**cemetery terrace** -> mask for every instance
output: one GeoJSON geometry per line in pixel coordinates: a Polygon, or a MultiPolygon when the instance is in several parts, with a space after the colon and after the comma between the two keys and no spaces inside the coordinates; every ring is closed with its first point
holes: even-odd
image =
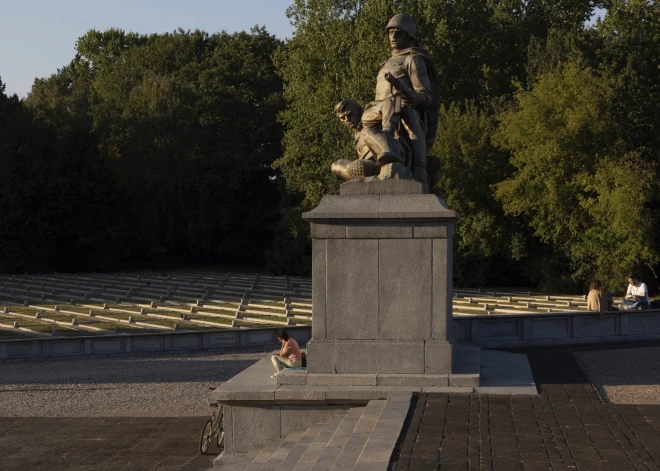
{"type": "MultiPolygon", "coordinates": [[[[244,273],[197,271],[177,271],[168,273],[154,272],[100,274],[0,275],[0,339],[108,334],[212,330],[304,325],[312,324],[311,278],[279,277],[244,273]]],[[[457,318],[480,316],[502,316],[575,312],[586,312],[586,296],[551,295],[519,291],[489,291],[477,289],[455,289],[453,293],[453,315],[457,318]]]]}

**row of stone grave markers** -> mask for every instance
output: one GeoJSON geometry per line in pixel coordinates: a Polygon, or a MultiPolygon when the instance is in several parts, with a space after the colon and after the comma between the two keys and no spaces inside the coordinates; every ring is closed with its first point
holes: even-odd
{"type": "MultiPolygon", "coordinates": [[[[178,271],[102,274],[0,275],[0,338],[18,338],[27,336],[80,335],[161,331],[240,328],[310,324],[312,312],[311,293],[311,279],[307,278],[225,272],[178,271]]],[[[562,296],[519,291],[489,291],[478,289],[455,289],[453,293],[453,312],[454,316],[537,314],[586,311],[586,296],[562,296]]]]}
{"type": "Polygon", "coordinates": [[[502,315],[559,313],[587,311],[587,295],[550,295],[530,292],[514,291],[489,291],[478,289],[455,289],[453,293],[453,315],[502,315]]]}
{"type": "Polygon", "coordinates": [[[152,272],[136,273],[61,275],[22,275],[0,276],[0,338],[12,338],[28,335],[78,335],[175,330],[225,329],[230,328],[311,324],[311,280],[297,277],[275,277],[256,274],[176,271],[165,273],[152,272]]]}

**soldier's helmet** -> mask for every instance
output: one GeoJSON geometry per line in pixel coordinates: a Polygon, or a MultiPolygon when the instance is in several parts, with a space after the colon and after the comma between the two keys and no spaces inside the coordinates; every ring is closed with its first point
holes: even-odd
{"type": "Polygon", "coordinates": [[[393,28],[397,28],[402,30],[409,34],[413,39],[416,39],[416,26],[412,18],[408,15],[404,13],[400,13],[393,16],[385,28],[386,32],[393,28]]]}

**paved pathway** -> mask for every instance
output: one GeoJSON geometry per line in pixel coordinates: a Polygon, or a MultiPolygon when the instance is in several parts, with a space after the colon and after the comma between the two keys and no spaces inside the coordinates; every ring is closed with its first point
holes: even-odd
{"type": "Polygon", "coordinates": [[[443,469],[454,470],[522,470],[527,471],[544,470],[660,470],[660,406],[624,405],[605,404],[588,381],[567,348],[538,348],[515,352],[528,354],[540,396],[508,396],[421,394],[412,408],[393,459],[392,469],[417,471],[443,469]]]}
{"type": "Polygon", "coordinates": [[[0,470],[95,470],[121,471],[128,470],[204,470],[211,467],[213,458],[219,451],[211,448],[215,455],[201,456],[198,449],[201,430],[210,412],[204,401],[209,395],[208,387],[225,381],[263,357],[263,353],[190,353],[166,354],[141,357],[18,363],[0,365],[0,470]]]}
{"type": "Polygon", "coordinates": [[[75,471],[79,470],[108,471],[148,470],[181,471],[204,470],[210,468],[215,455],[200,455],[198,449],[200,433],[206,418],[178,418],[0,418],[0,467],[3,471],[52,470],[75,471]]]}

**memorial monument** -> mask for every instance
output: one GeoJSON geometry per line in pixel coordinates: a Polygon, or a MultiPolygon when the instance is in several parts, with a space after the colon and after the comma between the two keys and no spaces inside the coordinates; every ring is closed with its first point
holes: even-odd
{"type": "Polygon", "coordinates": [[[309,376],[321,375],[313,382],[333,384],[339,380],[328,375],[342,375],[341,384],[359,384],[365,378],[351,375],[379,375],[381,385],[447,385],[453,357],[451,310],[453,229],[459,215],[448,209],[443,201],[429,192],[429,184],[437,180],[436,158],[426,155],[436,138],[439,96],[436,67],[426,51],[415,46],[416,26],[407,14],[396,14],[385,28],[392,48],[392,57],[382,65],[377,77],[375,100],[362,109],[354,100],[341,101],[335,108],[335,114],[348,127],[354,130],[357,159],[335,161],[331,170],[348,181],[341,185],[341,196],[325,196],[318,207],[302,216],[310,222],[313,242],[313,334],[308,346],[309,376]]]}
{"type": "Polygon", "coordinates": [[[452,369],[457,349],[453,343],[452,304],[452,262],[454,223],[461,217],[430,191],[437,180],[441,160],[428,154],[437,133],[439,93],[437,71],[427,52],[416,46],[416,25],[408,15],[396,14],[385,27],[393,55],[383,64],[376,78],[375,100],[363,107],[350,98],[335,105],[334,113],[354,134],[357,159],[335,161],[330,170],[345,180],[338,195],[326,195],[315,209],[302,215],[311,224],[313,304],[312,338],[307,344],[308,371],[284,370],[274,379],[269,379],[273,367],[266,358],[217,388],[212,395],[225,406],[226,451],[242,453],[306,427],[369,401],[387,399],[393,391],[446,391],[471,393],[479,383],[479,349],[472,349],[471,358],[461,362],[470,368],[452,369]]]}

